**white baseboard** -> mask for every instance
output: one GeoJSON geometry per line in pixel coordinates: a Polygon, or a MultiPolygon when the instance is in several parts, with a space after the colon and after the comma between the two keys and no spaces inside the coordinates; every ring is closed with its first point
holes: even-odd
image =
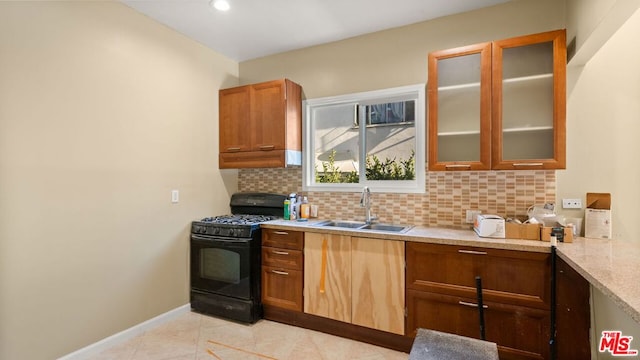
{"type": "Polygon", "coordinates": [[[186,304],[150,319],[92,344],[57,359],[60,360],[76,360],[87,359],[101,352],[126,341],[162,324],[174,319],[186,313],[190,312],[191,308],[190,303],[186,304]]]}

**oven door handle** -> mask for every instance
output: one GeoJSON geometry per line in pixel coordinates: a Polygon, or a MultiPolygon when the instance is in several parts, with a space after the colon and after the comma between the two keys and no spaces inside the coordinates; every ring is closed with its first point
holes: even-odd
{"type": "Polygon", "coordinates": [[[205,242],[210,243],[212,242],[233,244],[246,243],[252,240],[251,239],[241,238],[233,238],[209,236],[203,236],[192,234],[191,236],[191,240],[194,241],[205,242]]]}

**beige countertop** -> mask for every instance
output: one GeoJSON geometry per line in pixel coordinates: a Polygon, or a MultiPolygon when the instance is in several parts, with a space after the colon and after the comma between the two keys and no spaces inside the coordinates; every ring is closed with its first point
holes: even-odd
{"type": "MultiPolygon", "coordinates": [[[[640,242],[585,238],[576,238],[573,243],[558,243],[557,254],[593,285],[611,299],[636,322],[640,323],[640,242]]],[[[550,252],[550,243],[541,241],[509,239],[480,238],[473,230],[464,230],[416,226],[403,233],[397,233],[317,226],[323,220],[310,220],[306,222],[275,220],[260,224],[262,227],[295,231],[331,233],[372,238],[421,242],[454,245],[474,246],[512,250],[543,252],[550,252]]]]}
{"type": "Polygon", "coordinates": [[[316,225],[324,220],[310,220],[305,222],[281,220],[274,220],[260,224],[264,228],[287,229],[293,231],[298,231],[331,233],[372,238],[421,242],[454,245],[474,246],[491,248],[539,252],[550,252],[550,242],[513,239],[485,238],[479,237],[473,230],[468,230],[437,228],[417,226],[413,227],[408,231],[403,233],[398,233],[388,232],[319,226],[316,225]]]}
{"type": "Polygon", "coordinates": [[[604,239],[584,238],[576,238],[573,243],[559,243],[557,247],[557,254],[594,286],[611,299],[626,313],[639,324],[640,322],[640,242],[604,239]]]}

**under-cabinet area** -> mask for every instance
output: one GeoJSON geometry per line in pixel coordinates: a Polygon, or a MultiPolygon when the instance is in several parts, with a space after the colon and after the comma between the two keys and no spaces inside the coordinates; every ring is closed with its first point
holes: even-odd
{"type": "Polygon", "coordinates": [[[433,52],[428,55],[429,161],[429,170],[564,169],[565,163],[566,42],[564,29],[549,32],[478,44],[433,52]]]}

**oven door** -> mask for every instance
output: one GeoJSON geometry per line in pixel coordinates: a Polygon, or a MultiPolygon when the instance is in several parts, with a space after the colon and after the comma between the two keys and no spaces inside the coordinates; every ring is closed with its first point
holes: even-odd
{"type": "Polygon", "coordinates": [[[259,250],[254,249],[253,242],[250,238],[230,238],[210,236],[204,236],[191,234],[191,289],[244,299],[251,299],[251,265],[252,253],[259,250]]]}

